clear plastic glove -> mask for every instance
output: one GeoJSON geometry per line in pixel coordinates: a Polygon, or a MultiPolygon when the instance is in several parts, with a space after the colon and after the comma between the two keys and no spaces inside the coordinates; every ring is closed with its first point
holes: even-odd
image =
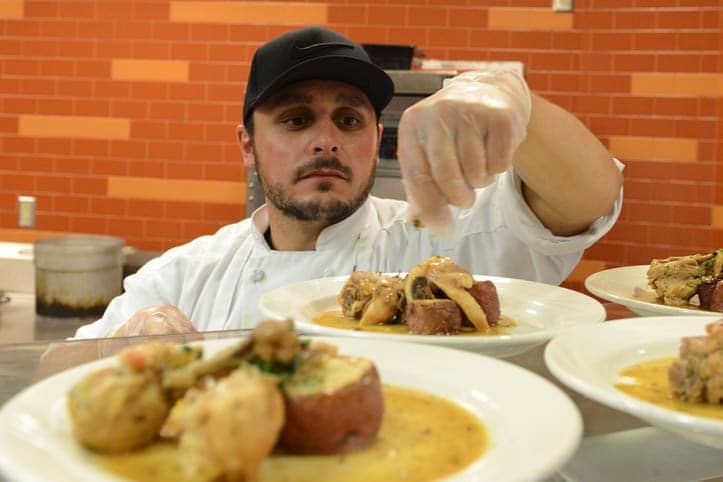
{"type": "Polygon", "coordinates": [[[193,333],[197,331],[190,320],[179,310],[174,306],[167,304],[160,304],[139,311],[134,314],[125,322],[114,328],[109,336],[114,337],[170,334],[183,333],[193,333]]]}
{"type": "Polygon", "coordinates": [[[465,72],[447,81],[441,90],[408,108],[401,117],[398,132],[398,155],[410,210],[411,221],[428,226],[436,236],[447,236],[453,232],[453,220],[449,205],[465,208],[470,208],[475,199],[474,189],[484,187],[492,183],[496,175],[505,171],[512,165],[514,153],[526,136],[531,113],[531,97],[525,81],[516,73],[508,71],[465,72]]]}

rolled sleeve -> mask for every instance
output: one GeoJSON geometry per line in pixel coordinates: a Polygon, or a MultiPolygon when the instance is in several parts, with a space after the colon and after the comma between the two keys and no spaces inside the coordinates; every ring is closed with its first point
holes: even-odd
{"type": "MultiPolygon", "coordinates": [[[[619,217],[622,208],[623,196],[623,190],[622,185],[616,200],[610,211],[593,222],[586,231],[572,236],[557,236],[544,226],[527,204],[522,193],[522,180],[512,171],[508,171],[501,176],[498,194],[499,204],[505,223],[513,234],[531,249],[547,256],[558,256],[583,251],[595,243],[611,229],[619,217]]],[[[617,168],[622,171],[625,166],[614,158],[617,168]]]]}

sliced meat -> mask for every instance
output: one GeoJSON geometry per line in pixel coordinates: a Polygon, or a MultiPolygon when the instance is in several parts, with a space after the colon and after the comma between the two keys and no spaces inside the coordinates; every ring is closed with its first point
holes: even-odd
{"type": "Polygon", "coordinates": [[[432,292],[436,289],[442,291],[444,295],[455,302],[474,326],[479,330],[483,331],[489,328],[484,311],[467,289],[472,287],[474,280],[470,272],[464,268],[454,263],[450,258],[435,256],[414,267],[410,272],[405,285],[405,294],[408,302],[416,299],[414,296],[415,290],[413,289],[418,282],[418,277],[424,277],[428,279],[432,292]]]}
{"type": "Polygon", "coordinates": [[[723,283],[717,282],[713,291],[709,307],[707,309],[718,312],[723,312],[723,283]]]}
{"type": "Polygon", "coordinates": [[[407,302],[405,313],[405,319],[409,332],[415,334],[449,334],[456,333],[460,330],[462,317],[462,313],[456,303],[452,300],[438,299],[431,300],[415,300],[407,302]]]}
{"type": "Polygon", "coordinates": [[[498,323],[501,315],[500,304],[495,284],[490,281],[476,281],[469,290],[470,295],[476,300],[484,312],[488,323],[490,327],[495,327],[498,323]]]}

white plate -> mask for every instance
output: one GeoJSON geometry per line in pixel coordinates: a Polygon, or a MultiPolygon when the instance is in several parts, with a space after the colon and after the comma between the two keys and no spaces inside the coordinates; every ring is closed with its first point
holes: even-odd
{"type": "MultiPolygon", "coordinates": [[[[460,351],[422,345],[347,338],[323,338],[327,342],[339,345],[340,353],[370,358],[375,362],[383,383],[413,387],[443,396],[458,403],[479,417],[487,429],[490,444],[487,452],[465,470],[444,480],[458,482],[468,482],[507,480],[541,480],[551,475],[571,457],[580,442],[582,431],[582,421],[577,408],[563,392],[547,380],[509,363],[460,351]],[[554,443],[550,443],[550,434],[554,434],[554,443]]],[[[74,368],[40,382],[17,395],[0,410],[0,468],[11,481],[50,480],[61,482],[106,482],[119,480],[91,461],[87,451],[78,445],[72,437],[65,407],[67,390],[90,372],[114,363],[114,359],[105,359],[74,368]]],[[[203,341],[206,353],[210,354],[235,340],[203,341]]]]}
{"type": "Polygon", "coordinates": [[[643,361],[659,358],[677,356],[681,338],[685,336],[700,336],[705,334],[704,325],[720,318],[720,316],[669,316],[659,317],[633,318],[608,322],[596,326],[573,329],[556,337],[547,345],[544,355],[547,367],[561,382],[587,397],[613,408],[630,414],[661,428],[677,434],[692,441],[723,449],[723,421],[682,413],[646,402],[629,395],[613,387],[620,380],[619,374],[622,369],[643,361]]]}
{"type": "Polygon", "coordinates": [[[514,320],[517,326],[507,329],[505,334],[490,336],[446,336],[394,334],[351,330],[322,326],[312,322],[313,317],[322,312],[340,309],[337,297],[348,276],[329,278],[322,278],[284,286],[266,293],[261,297],[259,307],[265,315],[275,319],[293,319],[298,329],[310,333],[337,336],[369,338],[432,344],[471,351],[497,357],[507,357],[521,353],[547,341],[558,331],[582,324],[594,324],[605,320],[606,312],[602,305],[593,298],[578,292],[552,285],[508,278],[485,276],[475,276],[475,280],[490,280],[496,285],[502,314],[514,320]]]}
{"type": "Polygon", "coordinates": [[[649,265],[636,265],[609,269],[592,274],[585,281],[585,286],[588,291],[599,297],[625,306],[635,313],[641,316],[672,315],[701,315],[707,313],[707,311],[694,308],[685,308],[666,305],[646,300],[646,298],[654,299],[655,295],[654,291],[648,287],[646,275],[649,265]]]}

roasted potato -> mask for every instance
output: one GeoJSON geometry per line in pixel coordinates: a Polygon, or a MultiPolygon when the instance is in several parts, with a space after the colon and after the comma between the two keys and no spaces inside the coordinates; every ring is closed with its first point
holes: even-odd
{"type": "Polygon", "coordinates": [[[90,374],[70,390],[67,405],[75,436],[85,445],[99,452],[118,453],[140,448],[155,439],[169,411],[169,406],[159,382],[153,373],[148,371],[137,372],[121,367],[111,367],[90,374]]]}
{"type": "Polygon", "coordinates": [[[382,391],[378,374],[372,362],[366,359],[332,355],[328,353],[320,352],[302,364],[295,374],[286,381],[282,387],[286,403],[286,420],[280,436],[281,447],[292,453],[310,453],[327,454],[351,452],[361,450],[373,442],[380,427],[384,410],[382,391]]]}

